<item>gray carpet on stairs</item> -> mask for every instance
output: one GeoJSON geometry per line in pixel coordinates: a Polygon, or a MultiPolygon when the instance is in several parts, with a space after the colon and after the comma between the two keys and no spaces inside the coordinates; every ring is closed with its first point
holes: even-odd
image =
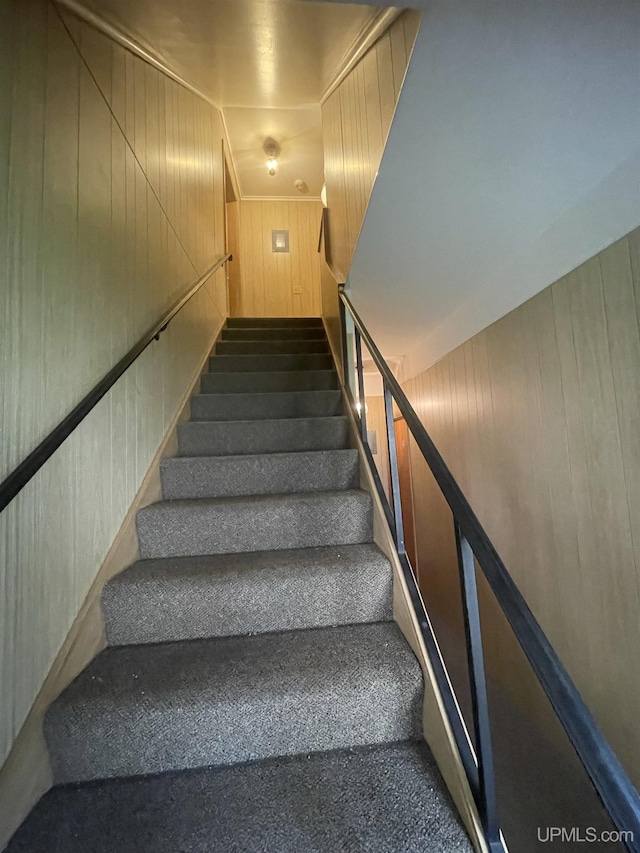
{"type": "Polygon", "coordinates": [[[334,368],[333,360],[330,354],[287,354],[261,355],[214,355],[209,360],[209,371],[214,372],[223,372],[288,371],[313,370],[311,371],[330,370],[334,368]]]}
{"type": "Polygon", "coordinates": [[[113,579],[103,590],[102,603],[109,646],[277,631],[388,620],[392,619],[392,574],[390,564],[374,544],[333,547],[139,561],[113,579]]]}
{"type": "Polygon", "coordinates": [[[289,340],[326,340],[325,329],[321,327],[289,327],[271,328],[267,327],[257,328],[246,327],[230,328],[224,328],[221,333],[221,340],[225,341],[234,340],[252,341],[263,340],[276,340],[280,341],[289,340]]]}
{"type": "Polygon", "coordinates": [[[336,389],[323,391],[300,391],[240,394],[198,394],[191,398],[191,419],[209,421],[239,421],[257,419],[262,420],[266,417],[279,419],[286,418],[302,418],[337,415],[342,414],[342,393],[336,389]]]}
{"type": "Polygon", "coordinates": [[[394,622],[255,635],[114,648],[103,651],[51,705],[44,721],[55,781],[64,782],[132,775],[216,764],[229,764],[286,754],[323,750],[420,737],[422,729],[422,675],[418,662],[394,622]]]}
{"type": "Polygon", "coordinates": [[[401,743],[274,759],[231,767],[209,769],[56,788],[44,797],[10,844],[7,853],[220,853],[472,853],[472,848],[450,802],[439,773],[424,743],[401,743]]]}
{"type": "Polygon", "coordinates": [[[323,322],[321,318],[227,318],[227,328],[233,329],[238,328],[294,328],[298,329],[303,328],[319,328],[323,329],[323,322]]]}
{"type": "Polygon", "coordinates": [[[287,549],[329,545],[341,545],[371,542],[373,534],[371,496],[362,490],[339,491],[171,501],[157,503],[138,511],[136,520],[141,556],[147,558],[287,549]]]}
{"type": "Polygon", "coordinates": [[[205,394],[224,393],[240,393],[282,391],[305,391],[334,390],[338,388],[338,378],[334,369],[318,370],[280,370],[270,372],[218,373],[205,373],[201,378],[201,392],[205,394]]]}
{"type": "Polygon", "coordinates": [[[294,340],[288,339],[286,340],[261,340],[257,341],[247,340],[220,340],[216,345],[215,351],[217,355],[244,355],[263,354],[267,355],[282,354],[311,354],[316,353],[327,354],[329,350],[328,342],[324,339],[294,340]]]}
{"type": "Polygon", "coordinates": [[[286,453],[237,455],[218,457],[177,457],[165,460],[161,464],[161,476],[163,495],[166,500],[251,495],[300,493],[356,489],[359,484],[359,458],[356,450],[342,449],[338,450],[286,453]]]}
{"type": "Polygon", "coordinates": [[[178,425],[178,442],[181,455],[227,455],[261,453],[295,452],[309,450],[341,449],[346,447],[348,432],[348,419],[344,416],[326,417],[301,417],[265,420],[225,421],[190,421],[178,425]]]}
{"type": "Polygon", "coordinates": [[[180,456],[161,463],[164,500],[137,511],[137,528],[142,559],[107,584],[102,601],[109,644],[48,708],[44,729],[57,786],[42,799],[9,845],[8,853],[388,853],[448,853],[472,851],[422,737],[423,680],[420,665],[393,620],[392,567],[373,542],[372,499],[359,485],[359,455],[351,449],[341,392],[320,319],[240,318],[229,321],[192,405],[192,420],[177,427],[180,456]]]}

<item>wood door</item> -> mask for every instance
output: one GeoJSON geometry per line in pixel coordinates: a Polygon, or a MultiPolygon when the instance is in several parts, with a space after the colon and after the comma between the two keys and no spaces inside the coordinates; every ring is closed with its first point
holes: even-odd
{"type": "Polygon", "coordinates": [[[414,517],[413,497],[409,445],[409,433],[404,417],[394,421],[395,438],[396,442],[403,523],[406,551],[412,566],[417,577],[418,569],[416,559],[416,547],[414,517]]]}

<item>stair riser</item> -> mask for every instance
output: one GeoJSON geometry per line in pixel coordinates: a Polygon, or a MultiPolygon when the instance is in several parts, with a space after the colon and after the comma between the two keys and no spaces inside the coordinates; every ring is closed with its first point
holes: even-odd
{"type": "Polygon", "coordinates": [[[220,338],[224,341],[259,341],[310,340],[326,340],[325,330],[321,327],[295,327],[291,328],[226,328],[222,330],[220,338]]]}
{"type": "Polygon", "coordinates": [[[137,527],[141,557],[146,558],[183,556],[275,550],[321,546],[364,543],[372,541],[372,513],[370,496],[363,492],[344,492],[279,498],[265,498],[261,501],[230,499],[209,503],[205,501],[165,502],[153,505],[137,512],[137,527]]]}
{"type": "Polygon", "coordinates": [[[244,456],[176,458],[161,462],[161,478],[164,498],[168,500],[198,498],[210,498],[247,495],[284,494],[352,489],[357,488],[359,479],[359,465],[357,451],[351,450],[338,451],[244,456]]]}
{"type": "Polygon", "coordinates": [[[249,394],[217,395],[201,394],[191,398],[191,420],[219,421],[313,417],[325,417],[343,414],[342,397],[340,391],[321,391],[315,392],[249,394]]]}
{"type": "Polygon", "coordinates": [[[287,341],[218,341],[215,349],[217,355],[274,355],[283,354],[287,355],[294,354],[329,354],[328,342],[321,340],[304,341],[294,340],[287,341]]]}
{"type": "Polygon", "coordinates": [[[143,577],[136,583],[111,582],[101,597],[109,646],[140,644],[271,632],[392,620],[392,575],[390,566],[380,555],[373,558],[366,553],[357,564],[345,563],[339,559],[295,564],[279,562],[277,553],[252,571],[238,572],[232,561],[238,557],[198,559],[216,561],[210,571],[180,573],[180,561],[171,562],[174,572],[167,570],[159,577],[143,577]],[[221,569],[220,562],[226,558],[228,570],[221,569]]]}
{"type": "Polygon", "coordinates": [[[205,394],[226,393],[279,392],[298,391],[331,390],[338,389],[338,379],[335,370],[318,371],[243,373],[206,373],[201,378],[201,392],[205,394]]]}
{"type": "Polygon", "coordinates": [[[209,371],[213,373],[273,371],[308,371],[330,370],[334,367],[332,357],[328,354],[301,354],[285,355],[219,355],[209,358],[209,371]]]}
{"type": "Polygon", "coordinates": [[[180,454],[184,456],[207,456],[276,453],[316,450],[330,450],[346,448],[348,439],[348,422],[345,416],[338,417],[255,421],[202,422],[192,421],[178,425],[178,441],[180,454]]]}
{"type": "Polygon", "coordinates": [[[276,328],[309,327],[322,328],[323,324],[321,318],[228,318],[227,323],[227,328],[276,328]]]}

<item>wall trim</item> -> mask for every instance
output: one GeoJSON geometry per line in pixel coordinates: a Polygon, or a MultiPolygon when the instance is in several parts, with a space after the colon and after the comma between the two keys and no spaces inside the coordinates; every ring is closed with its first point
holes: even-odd
{"type": "Polygon", "coordinates": [[[114,25],[108,22],[93,12],[89,10],[76,0],[50,0],[56,5],[65,9],[83,21],[104,34],[124,48],[152,66],[217,109],[221,111],[221,106],[171,69],[163,57],[156,55],[136,42],[114,25]]]}
{"type": "Polygon", "coordinates": [[[321,202],[320,196],[302,196],[298,195],[296,196],[242,196],[241,201],[279,202],[285,201],[288,202],[312,202],[316,203],[321,202]]]}
{"type": "Polygon", "coordinates": [[[404,10],[398,7],[389,7],[381,11],[358,35],[345,55],[322,95],[320,101],[321,106],[335,91],[376,42],[391,26],[404,10]]]}
{"type": "Polygon", "coordinates": [[[43,716],[51,703],[107,644],[101,605],[102,589],[108,580],[131,565],[139,556],[135,519],[138,510],[162,498],[160,478],[160,461],[177,453],[177,425],[190,417],[190,397],[199,390],[200,377],[207,367],[209,356],[227,318],[223,317],[206,347],[190,380],[172,421],[154,457],[141,485],[57,655],[0,771],[0,851],[4,847],[36,803],[53,785],[52,771],[43,732],[43,716]]]}

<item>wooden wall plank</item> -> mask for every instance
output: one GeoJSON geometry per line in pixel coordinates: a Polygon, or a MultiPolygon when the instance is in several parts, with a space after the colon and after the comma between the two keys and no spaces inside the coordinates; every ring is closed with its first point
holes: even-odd
{"type": "MultiPolygon", "coordinates": [[[[9,191],[0,208],[0,223],[8,238],[0,259],[0,383],[2,387],[2,472],[4,476],[41,440],[167,307],[224,251],[220,114],[210,106],[74,18],[41,0],[0,5],[0,178],[9,191]]],[[[207,285],[117,385],[0,517],[0,763],[4,760],[123,520],[188,385],[226,314],[223,274],[207,285]]]]}
{"type": "Polygon", "coordinates": [[[420,14],[408,11],[398,17],[387,32],[383,34],[322,106],[323,136],[327,198],[329,213],[329,265],[342,282],[347,276],[379,165],[420,19],[420,14]]]}
{"type": "MultiPolygon", "coordinates": [[[[404,384],[407,393],[542,626],[634,782],[640,782],[640,740],[636,731],[640,705],[640,562],[637,555],[640,515],[640,394],[640,336],[637,310],[640,228],[613,245],[457,349],[427,371],[404,384]]],[[[438,490],[414,446],[412,458],[420,585],[438,623],[450,628],[455,617],[456,581],[445,513],[438,506],[438,490]]],[[[544,719],[544,702],[524,671],[521,655],[488,590],[480,584],[489,671],[529,714],[544,719]]]]}
{"type": "Polygon", "coordinates": [[[275,317],[320,316],[320,258],[317,248],[322,206],[319,201],[239,201],[239,238],[242,256],[240,275],[239,299],[233,306],[233,316],[257,317],[268,316],[275,317]],[[273,253],[271,242],[271,231],[284,229],[289,231],[290,253],[273,253]],[[294,285],[303,289],[300,294],[293,294],[294,285]]]}

